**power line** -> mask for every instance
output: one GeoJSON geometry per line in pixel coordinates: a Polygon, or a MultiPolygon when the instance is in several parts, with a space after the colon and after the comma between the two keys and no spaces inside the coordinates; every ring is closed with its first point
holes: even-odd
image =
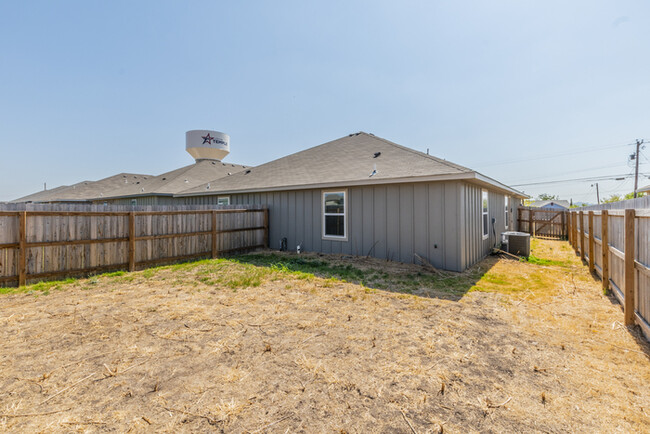
{"type": "MultiPolygon", "coordinates": [[[[624,168],[628,167],[627,163],[616,165],[608,165],[578,170],[573,170],[570,172],[574,173],[580,173],[603,169],[624,168]]],[[[542,176],[533,178],[529,178],[526,182],[546,179],[550,176],[560,175],[561,174],[566,173],[566,171],[549,174],[542,176]]],[[[504,184],[510,185],[509,181],[504,184]]],[[[644,164],[646,163],[641,163],[644,164]]]]}
{"type": "Polygon", "coordinates": [[[635,143],[629,143],[627,144],[611,145],[593,148],[593,147],[582,148],[582,149],[569,152],[549,155],[548,154],[535,157],[530,157],[519,159],[506,161],[502,161],[484,164],[478,164],[474,165],[470,164],[471,167],[479,168],[502,165],[512,164],[521,162],[534,161],[545,159],[551,159],[565,156],[581,154],[587,151],[592,152],[602,150],[611,149],[629,146],[635,143]]]}
{"type": "Polygon", "coordinates": [[[536,185],[553,184],[558,183],[580,181],[590,181],[613,180],[617,180],[617,178],[628,178],[634,175],[628,174],[624,174],[622,175],[610,175],[597,177],[575,178],[571,179],[557,180],[541,182],[520,184],[513,184],[509,186],[514,187],[518,187],[536,185]]]}

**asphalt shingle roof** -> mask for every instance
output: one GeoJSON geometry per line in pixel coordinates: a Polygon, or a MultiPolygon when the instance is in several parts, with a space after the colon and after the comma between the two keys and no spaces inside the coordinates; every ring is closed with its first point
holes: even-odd
{"type": "Polygon", "coordinates": [[[287,188],[317,184],[338,183],[367,180],[371,179],[376,180],[425,176],[472,173],[472,170],[412,149],[401,146],[368,133],[360,132],[299,152],[286,156],[262,165],[247,169],[239,173],[210,181],[210,188],[205,184],[180,192],[179,196],[222,191],[226,192],[280,188],[287,188]]]}
{"type": "Polygon", "coordinates": [[[41,191],[12,201],[13,202],[45,202],[68,201],[82,201],[100,197],[110,193],[126,185],[135,185],[138,183],[146,181],[151,175],[136,174],[130,173],[122,173],[96,181],[84,181],[68,186],[62,186],[48,190],[41,191]]]}
{"type": "Polygon", "coordinates": [[[552,204],[558,205],[568,209],[570,205],[569,201],[565,200],[545,200],[543,201],[534,201],[530,203],[531,208],[532,207],[542,207],[547,205],[552,204]]]}
{"type": "Polygon", "coordinates": [[[109,198],[140,195],[171,195],[192,188],[202,185],[216,178],[220,178],[226,176],[230,173],[234,174],[243,170],[248,166],[211,160],[203,160],[193,164],[156,176],[147,179],[139,184],[124,186],[103,197],[109,198]]]}

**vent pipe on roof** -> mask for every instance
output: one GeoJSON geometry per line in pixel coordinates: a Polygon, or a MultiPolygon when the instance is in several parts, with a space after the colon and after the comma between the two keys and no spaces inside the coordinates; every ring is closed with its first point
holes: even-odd
{"type": "Polygon", "coordinates": [[[220,161],[229,154],[229,146],[230,138],[227,134],[211,130],[191,130],[186,132],[186,150],[198,162],[202,160],[213,160],[220,161]]]}

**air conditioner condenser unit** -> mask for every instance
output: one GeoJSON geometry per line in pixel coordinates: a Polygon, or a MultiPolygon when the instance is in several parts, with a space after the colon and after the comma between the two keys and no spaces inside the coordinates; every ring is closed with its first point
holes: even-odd
{"type": "Polygon", "coordinates": [[[521,232],[509,231],[501,233],[501,238],[502,248],[509,253],[520,256],[526,257],[530,256],[530,234],[521,232]]]}

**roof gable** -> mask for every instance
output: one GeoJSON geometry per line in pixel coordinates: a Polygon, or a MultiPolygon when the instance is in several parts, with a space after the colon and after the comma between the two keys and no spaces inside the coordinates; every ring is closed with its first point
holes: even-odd
{"type": "Polygon", "coordinates": [[[367,133],[360,132],[302,151],[275,160],[228,177],[212,180],[208,189],[207,183],[184,191],[178,195],[208,194],[220,191],[237,191],[300,187],[308,185],[375,180],[384,180],[422,176],[453,175],[474,172],[467,168],[394,143],[367,133]]]}
{"type": "Polygon", "coordinates": [[[210,160],[203,160],[193,164],[156,176],[148,178],[146,182],[142,182],[135,185],[129,185],[111,192],[108,197],[114,198],[119,197],[142,195],[171,195],[192,188],[202,185],[216,178],[225,177],[232,173],[238,173],[247,167],[242,165],[210,160]]]}

